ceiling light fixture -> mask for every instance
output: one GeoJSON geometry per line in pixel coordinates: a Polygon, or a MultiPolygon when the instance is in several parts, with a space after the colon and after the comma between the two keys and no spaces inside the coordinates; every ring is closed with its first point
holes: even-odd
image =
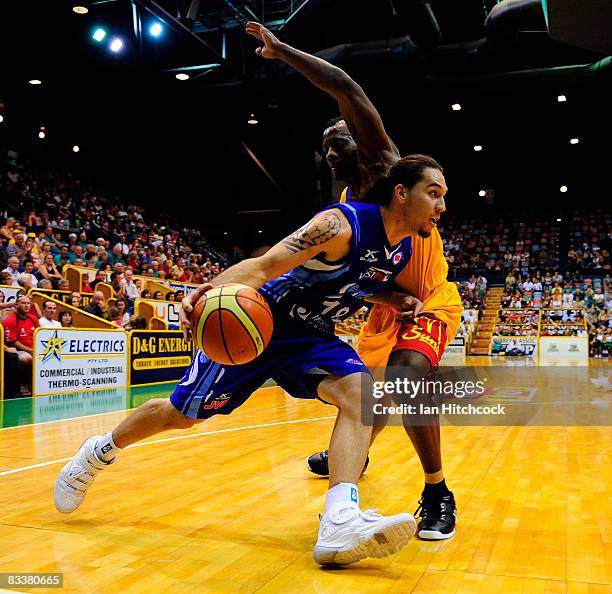
{"type": "Polygon", "coordinates": [[[557,100],[559,103],[568,101],[565,95],[561,94],[562,95],[558,95],[557,100]]]}
{"type": "Polygon", "coordinates": [[[568,191],[568,187],[564,185],[563,184],[560,188],[560,192],[562,193],[566,193],[568,191]]]}
{"type": "Polygon", "coordinates": [[[461,104],[457,103],[455,103],[451,105],[451,109],[454,111],[460,111],[462,108],[461,104]]]}
{"type": "Polygon", "coordinates": [[[74,12],[81,15],[86,14],[89,12],[87,7],[77,5],[72,8],[73,12],[74,12]]]}
{"type": "Polygon", "coordinates": [[[42,81],[38,79],[32,79],[27,82],[32,85],[41,85],[42,83],[42,81]]]}
{"type": "Polygon", "coordinates": [[[473,148],[474,151],[478,152],[482,151],[483,147],[480,145],[474,145],[473,148]]]}
{"type": "Polygon", "coordinates": [[[94,30],[92,37],[95,41],[99,42],[103,41],[107,34],[105,29],[99,27],[94,30]]]}
{"type": "Polygon", "coordinates": [[[73,145],[72,149],[74,153],[78,153],[80,151],[80,147],[77,145],[73,145]]]}
{"type": "Polygon", "coordinates": [[[258,124],[258,120],[256,119],[254,114],[251,114],[249,119],[247,121],[248,124],[252,125],[256,125],[258,124]]]}
{"type": "Polygon", "coordinates": [[[114,38],[112,42],[110,43],[109,47],[112,52],[116,53],[120,51],[123,47],[124,43],[123,42],[120,38],[114,38]]]}
{"type": "Polygon", "coordinates": [[[577,138],[571,138],[570,140],[570,144],[574,145],[579,143],[581,141],[577,138]]]}
{"type": "Polygon", "coordinates": [[[179,73],[175,75],[176,79],[183,81],[183,80],[187,80],[189,79],[189,75],[185,73],[179,73]]]}
{"type": "Polygon", "coordinates": [[[478,193],[479,196],[481,197],[485,197],[486,195],[486,191],[484,190],[480,190],[478,193]]]}

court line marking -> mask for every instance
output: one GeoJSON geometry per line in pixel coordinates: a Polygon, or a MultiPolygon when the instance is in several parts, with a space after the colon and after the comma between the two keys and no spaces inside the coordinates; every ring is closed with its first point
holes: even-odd
{"type": "MultiPolygon", "coordinates": [[[[145,441],[127,446],[126,449],[180,440],[209,435],[213,435],[252,429],[264,428],[276,426],[312,422],[323,420],[335,419],[336,415],[329,416],[292,420],[230,428],[177,436],[149,441],[145,441]]],[[[71,457],[58,459],[41,463],[0,472],[0,477],[18,473],[33,469],[39,468],[68,461],[73,458],[71,457]]]]}

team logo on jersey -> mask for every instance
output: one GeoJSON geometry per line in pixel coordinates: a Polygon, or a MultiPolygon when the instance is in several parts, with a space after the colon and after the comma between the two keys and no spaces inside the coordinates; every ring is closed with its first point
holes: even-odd
{"type": "Polygon", "coordinates": [[[386,283],[391,277],[393,273],[385,270],[373,267],[369,267],[366,271],[362,272],[360,276],[360,280],[363,279],[372,280],[376,282],[386,283]]]}
{"type": "Polygon", "coordinates": [[[394,254],[392,260],[393,264],[396,265],[401,261],[403,256],[401,252],[398,252],[394,254]]]}
{"type": "Polygon", "coordinates": [[[364,261],[368,263],[373,263],[378,261],[378,257],[376,255],[378,252],[378,250],[371,250],[367,249],[365,255],[360,258],[361,261],[364,261]]]}
{"type": "MultiPolygon", "coordinates": [[[[401,245],[399,245],[396,249],[390,252],[389,251],[385,245],[385,252],[387,259],[387,260],[391,260],[392,256],[394,258],[398,255],[401,245]]],[[[394,259],[393,262],[396,263],[394,259]]],[[[401,258],[401,252],[399,255],[400,255],[401,258]]]]}

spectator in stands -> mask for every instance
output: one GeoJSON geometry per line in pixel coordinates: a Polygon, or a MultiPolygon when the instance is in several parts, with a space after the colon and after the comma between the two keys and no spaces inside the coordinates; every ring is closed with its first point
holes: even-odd
{"type": "Polygon", "coordinates": [[[17,280],[20,274],[19,270],[20,264],[19,258],[15,256],[8,257],[8,265],[2,272],[9,273],[11,277],[11,281],[10,285],[15,286],[19,286],[17,280]]]}
{"type": "Polygon", "coordinates": [[[152,298],[156,300],[163,300],[163,296],[164,297],[162,292],[158,290],[154,292],[152,298]]]}
{"type": "Polygon", "coordinates": [[[14,256],[19,259],[20,265],[25,260],[26,256],[25,235],[21,232],[14,234],[14,242],[9,244],[6,249],[6,253],[9,258],[14,256]]]}
{"type": "Polygon", "coordinates": [[[174,302],[175,300],[175,295],[174,291],[168,291],[165,296],[165,300],[168,301],[174,302]]]}
{"type": "Polygon", "coordinates": [[[141,298],[146,299],[150,299],[152,298],[152,294],[150,290],[146,289],[144,289],[141,293],[141,298]]]}
{"type": "Polygon", "coordinates": [[[147,329],[147,322],[145,316],[135,316],[131,318],[131,319],[129,324],[124,328],[127,330],[142,330],[147,329]]]}
{"type": "Polygon", "coordinates": [[[72,314],[70,311],[66,310],[61,310],[58,316],[58,319],[62,327],[71,327],[73,326],[72,321],[72,314]]]}
{"type": "Polygon", "coordinates": [[[116,306],[118,310],[119,314],[118,318],[120,321],[119,325],[124,327],[128,324],[130,319],[129,310],[129,306],[128,301],[123,297],[121,297],[116,300],[116,306]]]}
{"type": "Polygon", "coordinates": [[[58,282],[62,277],[55,264],[53,256],[50,252],[44,258],[43,262],[38,269],[38,273],[39,279],[47,279],[52,282],[58,282]]]}
{"type": "Polygon", "coordinates": [[[42,305],[42,315],[39,319],[39,324],[41,327],[54,328],[61,327],[61,323],[54,319],[57,309],[56,302],[49,300],[45,300],[42,305]]]}
{"type": "Polygon", "coordinates": [[[8,242],[13,240],[13,232],[15,227],[16,221],[14,217],[9,217],[4,225],[0,226],[0,239],[4,239],[8,242]]]}
{"type": "Polygon", "coordinates": [[[98,270],[96,273],[94,280],[90,283],[90,286],[92,290],[92,292],[95,291],[97,285],[101,282],[106,282],[106,273],[102,270],[98,270]]]}
{"type": "Polygon", "coordinates": [[[104,298],[104,294],[100,291],[95,291],[92,296],[90,304],[86,307],[83,308],[83,311],[101,318],[105,318],[104,298]]]}
{"type": "Polygon", "coordinates": [[[127,267],[124,273],[124,277],[122,283],[122,292],[127,299],[131,305],[140,295],[138,289],[135,284],[133,278],[133,272],[132,268],[127,267]]]}
{"type": "Polygon", "coordinates": [[[23,294],[16,299],[15,312],[5,318],[2,323],[5,331],[5,342],[7,346],[16,348],[20,363],[26,372],[26,377],[31,376],[28,372],[32,363],[33,343],[34,331],[39,325],[38,317],[35,313],[31,311],[32,304],[30,299],[27,295],[23,294]]]}
{"type": "Polygon", "coordinates": [[[69,281],[66,279],[61,279],[59,282],[58,286],[58,290],[63,291],[69,291],[69,281]]]}
{"type": "Polygon", "coordinates": [[[110,306],[106,312],[106,319],[116,325],[120,327],[122,322],[118,307],[110,306]]]}
{"type": "Polygon", "coordinates": [[[89,282],[89,277],[87,273],[82,273],[81,278],[81,291],[84,293],[93,293],[93,290],[89,282]]]}
{"type": "Polygon", "coordinates": [[[81,308],[82,301],[82,297],[81,294],[77,291],[73,291],[70,296],[70,305],[71,305],[76,308],[81,308]]]}

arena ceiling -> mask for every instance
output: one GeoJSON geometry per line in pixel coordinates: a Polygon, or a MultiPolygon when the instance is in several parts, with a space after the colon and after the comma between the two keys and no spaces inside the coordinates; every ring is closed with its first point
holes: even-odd
{"type": "MultiPolygon", "coordinates": [[[[45,161],[68,162],[95,180],[156,208],[176,208],[177,198],[189,203],[206,228],[216,229],[219,220],[248,221],[247,229],[301,219],[329,195],[326,169],[319,198],[315,152],[320,148],[320,127],[336,112],[334,104],[278,63],[265,62],[254,55],[254,42],[243,34],[243,24],[254,15],[274,29],[282,39],[306,51],[315,52],[345,68],[372,96],[401,152],[431,152],[447,165],[450,190],[466,204],[478,209],[477,192],[482,187],[495,188],[498,200],[558,201],[559,172],[578,178],[581,163],[605,163],[594,147],[605,138],[603,121],[610,102],[610,62],[593,26],[585,42],[550,33],[540,0],[431,0],[431,14],[416,0],[243,0],[182,1],[178,0],[106,0],[98,1],[33,0],[1,3],[0,98],[4,116],[0,137],[45,161]],[[124,39],[123,51],[113,54],[90,38],[97,25],[124,39]],[[164,25],[163,35],[153,40],[146,32],[155,19],[164,25]],[[568,138],[578,135],[583,142],[569,152],[568,138]],[[42,125],[49,131],[45,144],[35,139],[42,125]],[[78,4],[89,9],[86,15],[77,14],[71,9],[78,4]],[[68,151],[74,142],[83,147],[77,156],[68,151]],[[251,210],[269,211],[261,215],[236,215],[251,210]],[[451,103],[462,103],[462,112],[451,112],[451,103]],[[190,80],[176,80],[178,72],[188,73],[190,80]],[[560,93],[567,93],[567,103],[556,103],[560,93]],[[477,143],[486,149],[476,155],[472,148],[477,143]],[[253,112],[259,125],[246,124],[253,112]],[[27,84],[36,77],[42,85],[27,84]]],[[[558,2],[570,0],[548,0],[549,13],[558,2]]]]}

